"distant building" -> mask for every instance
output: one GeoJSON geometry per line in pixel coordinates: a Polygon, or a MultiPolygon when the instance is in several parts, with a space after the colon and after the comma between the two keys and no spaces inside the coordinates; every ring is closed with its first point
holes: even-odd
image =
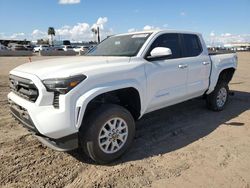
{"type": "Polygon", "coordinates": [[[225,48],[237,51],[249,51],[250,49],[250,43],[230,43],[228,44],[224,44],[224,46],[225,48]]]}
{"type": "Polygon", "coordinates": [[[10,40],[12,39],[8,40],[4,39],[0,39],[0,44],[5,45],[3,46],[8,46],[9,43],[21,44],[22,45],[27,45],[31,43],[31,41],[25,40],[10,40]]]}
{"type": "Polygon", "coordinates": [[[68,40],[61,40],[63,41],[54,40],[54,42],[53,42],[55,46],[67,45],[71,45],[71,42],[68,40]]]}
{"type": "Polygon", "coordinates": [[[92,41],[88,42],[80,42],[72,41],[71,44],[73,46],[82,46],[89,47],[94,46],[98,43],[92,41]]]}

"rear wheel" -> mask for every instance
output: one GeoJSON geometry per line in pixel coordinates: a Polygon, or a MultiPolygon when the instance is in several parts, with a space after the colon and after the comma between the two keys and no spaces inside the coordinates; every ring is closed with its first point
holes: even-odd
{"type": "Polygon", "coordinates": [[[118,105],[110,104],[105,104],[99,108],[92,113],[89,117],[87,121],[87,125],[88,129],[86,130],[80,130],[80,141],[81,145],[88,156],[92,158],[95,161],[99,163],[106,163],[110,162],[119,157],[128,149],[133,140],[135,132],[135,125],[134,120],[132,116],[129,111],[122,107],[118,105]]]}
{"type": "Polygon", "coordinates": [[[219,111],[223,110],[228,100],[229,88],[227,83],[223,82],[219,82],[216,86],[213,92],[207,96],[207,107],[212,110],[215,111],[219,111]]]}

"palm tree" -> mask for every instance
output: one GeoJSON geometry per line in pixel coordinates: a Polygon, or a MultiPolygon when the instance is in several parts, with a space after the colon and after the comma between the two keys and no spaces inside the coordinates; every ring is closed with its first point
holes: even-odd
{"type": "Polygon", "coordinates": [[[99,27],[98,26],[96,27],[92,27],[91,30],[95,35],[96,36],[97,34],[97,42],[100,43],[100,36],[99,27]]]}
{"type": "Polygon", "coordinates": [[[48,30],[48,35],[52,36],[51,37],[51,45],[53,45],[53,36],[55,36],[55,31],[54,27],[49,27],[48,30]]]}

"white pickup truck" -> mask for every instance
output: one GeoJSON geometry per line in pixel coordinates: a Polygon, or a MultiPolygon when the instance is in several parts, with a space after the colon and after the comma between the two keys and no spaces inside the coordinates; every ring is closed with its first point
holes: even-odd
{"type": "Polygon", "coordinates": [[[23,64],[9,72],[10,85],[11,91],[8,95],[11,112],[26,127],[34,133],[40,141],[52,148],[62,151],[72,150],[81,147],[89,157],[99,163],[107,163],[119,157],[128,149],[132,142],[135,134],[135,121],[147,113],[197,97],[202,96],[206,99],[208,108],[215,111],[219,111],[223,109],[228,99],[229,90],[228,84],[232,78],[237,66],[237,57],[235,53],[223,54],[209,54],[201,34],[192,32],[172,31],[156,30],[158,31],[147,31],[116,35],[108,38],[88,52],[86,56],[58,58],[23,64]]]}

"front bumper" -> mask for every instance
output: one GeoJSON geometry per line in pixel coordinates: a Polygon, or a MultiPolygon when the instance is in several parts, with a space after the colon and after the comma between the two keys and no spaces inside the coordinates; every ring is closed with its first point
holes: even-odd
{"type": "Polygon", "coordinates": [[[20,122],[29,130],[37,134],[40,134],[38,130],[36,128],[28,113],[26,109],[14,103],[13,101],[9,100],[9,102],[10,110],[13,116],[20,122]]]}
{"type": "Polygon", "coordinates": [[[83,105],[83,101],[78,101],[81,95],[77,90],[72,90],[66,95],[61,95],[56,99],[59,105],[58,107],[53,106],[55,100],[53,92],[48,92],[40,79],[35,75],[29,73],[12,70],[10,74],[18,77],[27,79],[31,81],[35,85],[38,90],[38,96],[35,101],[31,101],[19,95],[15,92],[11,91],[8,95],[8,99],[11,105],[11,111],[15,118],[20,121],[23,125],[35,134],[41,142],[54,149],[62,151],[73,149],[78,147],[78,130],[81,125],[82,119],[84,112],[83,105]]]}
{"type": "Polygon", "coordinates": [[[34,134],[38,139],[41,142],[45,145],[55,150],[60,151],[67,151],[75,149],[78,147],[78,134],[76,133],[57,139],[50,138],[46,136],[41,134],[35,126],[27,110],[10,100],[9,101],[10,109],[12,114],[15,118],[17,120],[26,128],[34,134]]]}
{"type": "MultiPolygon", "coordinates": [[[[26,110],[27,114],[28,114],[30,119],[39,133],[47,137],[55,139],[59,139],[78,132],[78,127],[76,127],[75,116],[75,112],[76,108],[74,104],[76,99],[74,98],[75,94],[70,93],[66,95],[61,95],[58,99],[60,104],[60,108],[55,108],[53,105],[54,93],[48,92],[40,79],[36,76],[32,74],[16,71],[11,71],[10,74],[22,78],[28,79],[32,81],[38,90],[39,95],[35,102],[30,101],[20,96],[14,92],[10,92],[8,95],[8,99],[13,102],[17,105],[26,110]]],[[[25,119],[20,119],[26,123],[27,123],[25,119]]]]}

